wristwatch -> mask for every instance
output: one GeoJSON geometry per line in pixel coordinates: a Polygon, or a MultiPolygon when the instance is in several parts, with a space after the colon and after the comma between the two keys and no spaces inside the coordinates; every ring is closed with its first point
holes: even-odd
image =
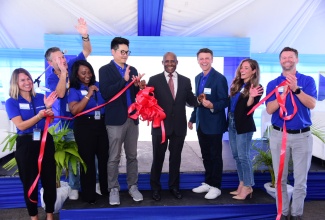
{"type": "Polygon", "coordinates": [[[292,92],[295,94],[300,94],[301,93],[301,89],[299,87],[294,91],[292,92]]]}

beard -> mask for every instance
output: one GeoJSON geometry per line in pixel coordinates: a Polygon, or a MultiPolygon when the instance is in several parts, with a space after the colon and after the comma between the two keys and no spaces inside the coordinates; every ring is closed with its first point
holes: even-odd
{"type": "Polygon", "coordinates": [[[289,65],[282,65],[282,69],[285,71],[289,71],[294,69],[295,67],[295,65],[293,64],[289,65]]]}

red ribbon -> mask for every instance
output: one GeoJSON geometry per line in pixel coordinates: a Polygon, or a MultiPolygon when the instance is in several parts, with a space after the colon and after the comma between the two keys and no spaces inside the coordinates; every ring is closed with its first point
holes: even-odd
{"type": "Polygon", "coordinates": [[[136,102],[130,105],[129,110],[128,108],[129,117],[133,119],[137,119],[140,115],[140,120],[144,121],[148,120],[148,125],[151,120],[153,124],[152,123],[153,128],[156,128],[161,127],[162,135],[162,139],[161,143],[164,143],[166,138],[164,124],[163,120],[167,117],[163,110],[157,103],[157,101],[154,96],[154,87],[147,87],[144,89],[139,91],[137,95],[136,96],[136,102]]]}
{"type": "Polygon", "coordinates": [[[28,191],[28,197],[31,202],[36,203],[38,202],[36,201],[31,199],[30,197],[36,186],[38,182],[40,176],[42,165],[43,155],[44,157],[45,145],[48,131],[48,127],[52,118],[53,117],[47,116],[46,119],[44,130],[41,142],[40,150],[38,160],[38,174],[29,190],[28,191]]]}
{"type": "Polygon", "coordinates": [[[137,79],[134,79],[133,81],[126,86],[120,91],[111,99],[107,102],[105,103],[85,111],[79,113],[73,117],[57,116],[46,116],[46,122],[44,128],[44,130],[41,142],[40,151],[38,159],[38,174],[29,190],[28,191],[28,197],[31,202],[36,203],[38,202],[36,201],[31,199],[30,196],[34,190],[37,184],[40,177],[42,161],[43,159],[45,149],[45,145],[47,136],[48,130],[49,125],[52,118],[60,118],[70,120],[98,109],[103,107],[111,102],[115,100],[129,88],[137,79]]]}
{"type": "Polygon", "coordinates": [[[105,106],[115,100],[129,88],[136,80],[135,78],[133,81],[126,86],[114,96],[108,101],[107,102],[90,109],[87,110],[79,113],[77,114],[73,117],[58,116],[54,116],[54,118],[60,118],[68,120],[76,119],[75,118],[88,113],[101,108],[105,106]]]}
{"type": "Polygon", "coordinates": [[[284,81],[280,83],[277,87],[259,102],[246,114],[249,115],[255,111],[255,109],[256,109],[268,99],[274,94],[278,87],[284,86],[287,82],[285,79],[284,81]]]}
{"type": "Polygon", "coordinates": [[[252,108],[247,114],[248,115],[252,113],[257,108],[268,99],[275,93],[276,94],[276,98],[279,104],[280,109],[279,110],[279,116],[284,120],[283,125],[283,130],[282,143],[280,155],[280,159],[278,171],[277,182],[278,207],[277,208],[278,212],[277,215],[276,220],[280,220],[282,213],[282,186],[281,186],[284,163],[286,155],[286,149],[287,135],[286,122],[287,120],[291,120],[297,112],[297,106],[296,104],[291,90],[287,90],[286,89],[284,98],[282,99],[278,91],[278,88],[283,86],[287,84],[287,83],[286,79],[282,82],[271,92],[252,108]],[[293,107],[293,113],[289,116],[285,106],[286,100],[286,96],[290,93],[292,103],[293,107]]]}
{"type": "Polygon", "coordinates": [[[287,120],[291,120],[297,112],[297,106],[295,102],[294,97],[291,90],[288,89],[285,93],[285,97],[282,99],[276,87],[276,97],[280,107],[279,112],[279,116],[284,120],[283,124],[282,143],[280,155],[280,159],[278,171],[277,181],[277,185],[278,205],[278,211],[277,215],[276,220],[280,220],[282,213],[282,177],[284,165],[284,163],[286,155],[286,149],[287,135],[286,122],[287,120]],[[290,93],[292,105],[293,105],[293,113],[289,116],[285,106],[287,94],[290,93]]]}

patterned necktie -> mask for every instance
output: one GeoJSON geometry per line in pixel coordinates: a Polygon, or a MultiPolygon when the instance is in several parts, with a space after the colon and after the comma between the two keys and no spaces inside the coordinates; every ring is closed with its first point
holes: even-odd
{"type": "Polygon", "coordinates": [[[174,88],[174,83],[172,78],[173,74],[169,74],[168,76],[170,77],[168,83],[170,89],[173,97],[173,99],[175,99],[174,88]]]}

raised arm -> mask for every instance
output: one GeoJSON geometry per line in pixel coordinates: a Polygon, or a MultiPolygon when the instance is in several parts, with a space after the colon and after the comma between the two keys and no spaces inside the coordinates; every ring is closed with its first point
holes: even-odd
{"type": "Polygon", "coordinates": [[[75,26],[77,30],[82,37],[83,45],[83,53],[86,58],[89,56],[92,51],[92,47],[90,41],[89,35],[88,33],[88,29],[86,21],[82,18],[79,18],[78,20],[78,24],[75,26]]]}
{"type": "Polygon", "coordinates": [[[57,62],[57,64],[60,70],[60,74],[58,75],[59,79],[59,81],[56,86],[55,91],[56,92],[58,97],[61,98],[63,98],[65,96],[67,88],[67,83],[68,71],[65,66],[63,60],[59,58],[58,58],[53,62],[57,62]]]}

